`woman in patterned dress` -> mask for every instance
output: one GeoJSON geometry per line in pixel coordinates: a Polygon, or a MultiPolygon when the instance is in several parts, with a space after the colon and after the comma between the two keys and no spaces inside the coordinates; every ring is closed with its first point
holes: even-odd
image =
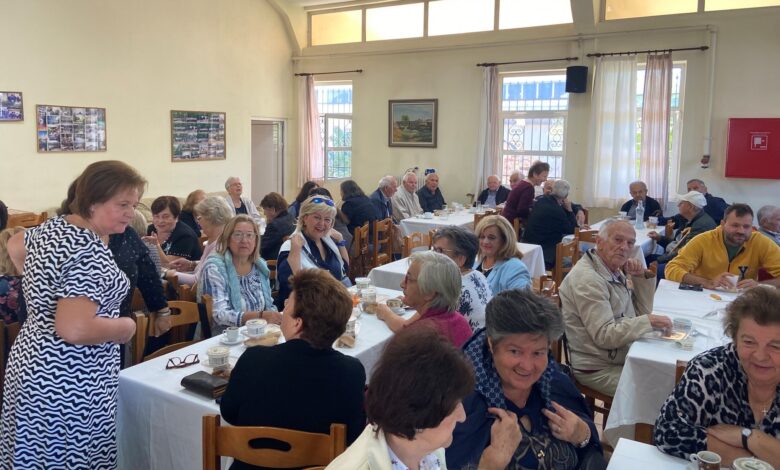
{"type": "Polygon", "coordinates": [[[0,469],[112,469],[116,467],[116,406],[119,366],[119,345],[128,341],[135,332],[133,319],[119,316],[119,309],[129,287],[128,279],[117,267],[109,250],[99,237],[123,232],[132,218],[146,181],[131,167],[119,161],[102,161],[90,164],[78,179],[72,214],[51,219],[39,226],[11,239],[9,249],[15,264],[23,270],[23,289],[28,309],[28,317],[11,351],[6,375],[2,415],[0,419],[0,469]]]}
{"type": "Polygon", "coordinates": [[[462,353],[433,328],[409,328],[400,332],[388,342],[369,382],[365,403],[369,423],[355,442],[329,465],[326,470],[374,469],[379,470],[447,470],[443,451],[452,441],[453,428],[465,419],[462,399],[473,390],[474,382],[472,371],[462,353]]]}
{"type": "Polygon", "coordinates": [[[734,342],[701,353],[689,362],[679,382],[662,407],[654,428],[654,443],[663,452],[683,458],[703,450],[709,450],[721,455],[723,467],[729,466],[735,458],[754,456],[780,469],[780,342],[780,290],[762,287],[749,290],[729,304],[724,322],[725,331],[734,342]]]}
{"type": "Polygon", "coordinates": [[[479,271],[472,269],[479,247],[478,237],[471,231],[463,227],[455,226],[446,226],[437,230],[433,236],[432,243],[432,249],[451,258],[461,271],[462,284],[458,311],[467,319],[473,331],[485,327],[485,311],[487,303],[492,299],[492,291],[485,276],[479,271]]]}

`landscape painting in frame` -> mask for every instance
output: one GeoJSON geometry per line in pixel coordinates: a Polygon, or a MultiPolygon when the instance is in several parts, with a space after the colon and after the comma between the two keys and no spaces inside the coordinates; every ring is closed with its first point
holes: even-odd
{"type": "Polygon", "coordinates": [[[12,92],[0,91],[0,121],[24,121],[22,92],[12,92]]]}
{"type": "Polygon", "coordinates": [[[221,112],[187,111],[171,110],[171,127],[172,161],[176,162],[222,160],[226,159],[226,114],[221,112]]]}
{"type": "Polygon", "coordinates": [[[402,147],[423,147],[436,148],[437,142],[438,99],[417,99],[413,100],[389,100],[389,146],[402,147]]]}
{"type": "Polygon", "coordinates": [[[36,120],[37,148],[38,152],[102,152],[107,150],[106,123],[106,108],[79,107],[46,105],[36,105],[36,120]]]}

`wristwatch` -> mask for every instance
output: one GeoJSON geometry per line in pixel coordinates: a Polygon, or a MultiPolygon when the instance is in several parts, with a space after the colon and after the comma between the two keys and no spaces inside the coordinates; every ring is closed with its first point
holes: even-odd
{"type": "Polygon", "coordinates": [[[753,430],[749,428],[743,428],[741,432],[742,443],[742,447],[746,450],[752,454],[752,453],[748,447],[748,440],[749,438],[752,434],[753,430]]]}

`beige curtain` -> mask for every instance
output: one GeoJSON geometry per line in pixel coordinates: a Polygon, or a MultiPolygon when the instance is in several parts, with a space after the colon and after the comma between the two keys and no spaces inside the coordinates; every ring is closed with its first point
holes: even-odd
{"type": "Polygon", "coordinates": [[[649,196],[662,200],[661,207],[668,201],[669,150],[670,114],[672,74],[672,64],[671,53],[655,55],[648,55],[645,75],[642,114],[641,150],[640,155],[640,178],[647,184],[649,196]]]}
{"type": "Polygon", "coordinates": [[[481,97],[479,143],[477,163],[475,174],[474,189],[475,198],[486,186],[487,178],[492,175],[497,175],[501,177],[500,171],[501,167],[501,148],[499,142],[501,127],[499,108],[499,104],[501,84],[496,66],[484,67],[481,97]]]}
{"type": "Polygon", "coordinates": [[[319,183],[324,180],[324,152],[321,134],[320,120],[317,105],[315,85],[313,76],[301,77],[300,97],[299,101],[301,109],[299,115],[303,117],[300,121],[300,159],[298,169],[298,187],[302,186],[305,182],[311,180],[319,183]]]}

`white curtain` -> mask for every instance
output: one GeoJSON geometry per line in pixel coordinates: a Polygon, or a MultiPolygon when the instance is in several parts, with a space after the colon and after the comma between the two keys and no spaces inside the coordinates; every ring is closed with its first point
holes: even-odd
{"type": "Polygon", "coordinates": [[[630,197],[628,185],[637,178],[636,159],[636,81],[637,65],[635,56],[624,57],[597,58],[595,81],[592,102],[591,127],[590,135],[592,136],[588,158],[588,167],[592,177],[591,184],[585,188],[584,201],[587,206],[616,208],[630,197]]]}
{"type": "Polygon", "coordinates": [[[474,190],[475,198],[486,186],[486,181],[489,176],[500,173],[501,165],[501,150],[499,141],[501,126],[499,110],[500,88],[500,81],[496,66],[484,67],[480,111],[480,117],[479,146],[477,156],[477,165],[475,173],[474,190]]]}
{"type": "Polygon", "coordinates": [[[324,180],[324,165],[323,146],[319,115],[317,107],[315,84],[313,76],[306,76],[301,79],[300,95],[299,99],[301,116],[299,133],[300,139],[300,159],[298,169],[298,186],[300,187],[307,181],[311,180],[319,183],[324,180]]]}
{"type": "Polygon", "coordinates": [[[648,55],[645,75],[642,114],[642,131],[640,161],[640,178],[647,184],[648,194],[652,197],[663,200],[662,205],[668,201],[669,152],[670,104],[673,62],[669,53],[657,55],[648,55]]]}

